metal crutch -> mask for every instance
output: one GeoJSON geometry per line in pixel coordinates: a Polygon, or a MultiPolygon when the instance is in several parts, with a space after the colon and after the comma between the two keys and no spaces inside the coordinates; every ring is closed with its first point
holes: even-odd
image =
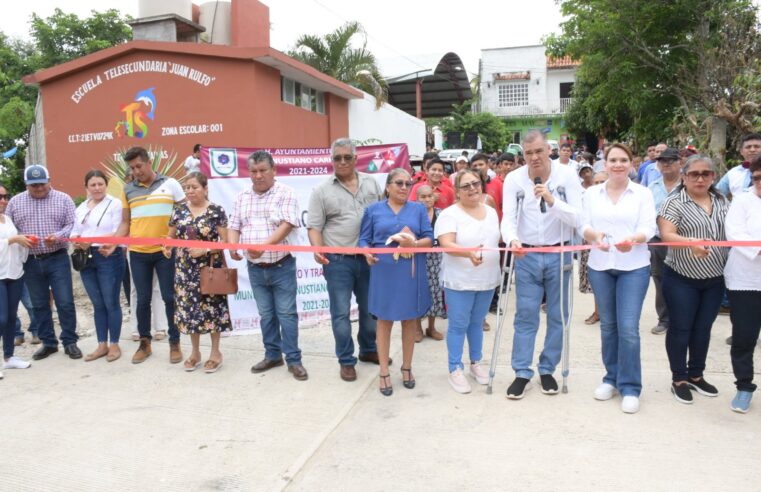
{"type": "MultiPolygon", "coordinates": [[[[568,392],[567,381],[569,373],[570,330],[570,326],[573,310],[573,256],[570,265],[564,265],[564,253],[561,249],[560,254],[560,275],[559,279],[560,283],[560,308],[562,327],[563,340],[562,357],[562,378],[563,376],[562,391],[565,395],[568,392]],[[568,307],[567,314],[564,308],[564,274],[569,271],[569,291],[568,307]]],[[[558,187],[557,190],[562,199],[567,202],[564,187],[558,187]]],[[[560,237],[562,242],[564,235],[564,225],[562,221],[560,223],[560,237]]],[[[572,246],[574,242],[573,233],[569,242],[572,246]]]]}
{"type": "MultiPolygon", "coordinates": [[[[501,269],[502,273],[499,286],[500,292],[497,307],[497,313],[495,337],[489,371],[489,378],[486,393],[492,395],[493,381],[495,376],[497,359],[504,321],[506,314],[509,296],[516,259],[514,255],[507,273],[507,283],[504,293],[502,287],[504,285],[504,279],[508,255],[507,251],[503,258],[501,269]]],[[[521,190],[516,193],[516,222],[525,193],[521,190]]]]}

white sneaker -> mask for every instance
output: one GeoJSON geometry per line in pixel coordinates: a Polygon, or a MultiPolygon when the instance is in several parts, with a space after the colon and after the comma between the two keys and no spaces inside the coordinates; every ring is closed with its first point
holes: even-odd
{"type": "Polygon", "coordinates": [[[0,373],[0,380],[3,379],[3,374],[1,370],[0,373]]]}
{"type": "Polygon", "coordinates": [[[485,367],[481,366],[479,362],[470,364],[470,375],[475,379],[477,383],[483,385],[487,385],[489,380],[489,376],[488,372],[485,367]]]}
{"type": "Polygon", "coordinates": [[[639,398],[635,396],[624,396],[622,400],[621,406],[622,412],[631,414],[637,413],[640,407],[639,398]]]}
{"type": "Polygon", "coordinates": [[[463,394],[470,393],[471,391],[471,387],[468,381],[465,377],[462,369],[458,368],[456,370],[450,373],[448,379],[449,383],[456,392],[463,394]]]}
{"type": "Polygon", "coordinates": [[[139,341],[140,339],[140,335],[138,331],[133,331],[131,334],[131,339],[134,341],[139,341]]]}
{"type": "Polygon", "coordinates": [[[25,369],[30,367],[31,363],[15,356],[13,356],[3,363],[3,369],[25,369]]]}
{"type": "Polygon", "coordinates": [[[601,401],[605,401],[611,399],[617,393],[617,389],[612,385],[608,383],[603,383],[595,389],[594,394],[594,399],[601,401]]]}

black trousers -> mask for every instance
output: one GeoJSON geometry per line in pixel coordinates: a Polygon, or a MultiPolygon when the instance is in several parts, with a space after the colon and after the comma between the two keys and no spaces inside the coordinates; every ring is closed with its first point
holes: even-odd
{"type": "Polygon", "coordinates": [[[738,391],[755,391],[756,386],[753,382],[753,357],[761,326],[761,291],[739,291],[727,290],[731,306],[730,317],[732,325],[732,344],[730,353],[734,373],[736,380],[735,384],[738,391]]]}

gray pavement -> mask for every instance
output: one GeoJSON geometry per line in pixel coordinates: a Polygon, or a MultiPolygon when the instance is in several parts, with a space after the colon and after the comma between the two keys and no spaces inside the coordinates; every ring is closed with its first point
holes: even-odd
{"type": "MultiPolygon", "coordinates": [[[[512,308],[508,315],[493,395],[476,386],[470,395],[457,395],[447,384],[446,343],[427,339],[416,346],[413,368],[418,386],[410,391],[402,387],[398,361],[391,368],[395,394],[387,399],[377,392],[377,366],[359,363],[356,383],[340,381],[329,324],[303,330],[300,340],[310,380],[297,383],[283,367],[256,376],[248,368],[263,356],[260,336],[223,338],[224,365],[217,374],[185,373],[180,365],[169,365],[167,343],[154,343],[154,355],[142,365],[129,363],[137,344],[123,339],[123,358],[113,363],[72,361],[60,353],[35,363],[29,370],[6,370],[0,385],[1,434],[0,491],[79,490],[245,491],[252,490],[591,490],[760,490],[761,478],[758,455],[761,432],[761,402],[755,402],[748,415],[733,414],[728,407],[734,392],[728,346],[723,342],[730,330],[729,318],[721,315],[714,326],[706,376],[722,393],[713,399],[697,395],[693,406],[678,404],[669,393],[670,375],[662,336],[649,334],[655,320],[651,286],[641,324],[644,385],[641,411],[633,416],[621,413],[619,400],[596,402],[591,395],[601,378],[599,325],[587,326],[582,322],[592,311],[592,296],[576,294],[571,343],[571,371],[568,394],[545,396],[535,386],[522,401],[507,401],[505,392],[514,375],[509,367],[512,332],[512,308]]],[[[398,325],[393,333],[392,355],[401,361],[398,325]]],[[[488,363],[495,329],[486,334],[484,358],[488,363]]],[[[97,345],[91,335],[79,343],[86,354],[97,345]]],[[[17,353],[28,358],[36,347],[25,344],[17,353]]]]}

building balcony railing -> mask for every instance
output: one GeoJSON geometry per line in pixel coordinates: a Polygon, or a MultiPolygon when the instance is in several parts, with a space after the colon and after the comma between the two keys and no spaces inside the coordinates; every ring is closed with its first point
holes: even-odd
{"type": "Polygon", "coordinates": [[[501,116],[549,116],[562,114],[566,113],[574,98],[560,98],[545,106],[530,104],[523,106],[515,106],[491,108],[486,105],[481,105],[480,110],[491,112],[496,115],[501,116]]]}

